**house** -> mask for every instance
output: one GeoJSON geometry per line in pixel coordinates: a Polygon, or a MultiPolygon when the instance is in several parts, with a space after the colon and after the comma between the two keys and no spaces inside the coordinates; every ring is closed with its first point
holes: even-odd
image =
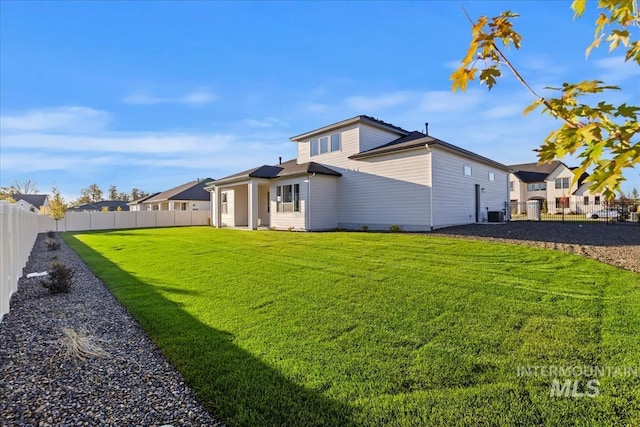
{"type": "Polygon", "coordinates": [[[156,210],[165,211],[182,210],[186,211],[195,210],[210,210],[210,196],[208,190],[204,190],[205,186],[213,181],[210,177],[189,182],[165,191],[148,196],[128,203],[131,211],[147,211],[156,210]]]}
{"type": "Polygon", "coordinates": [[[50,208],[49,199],[48,195],[36,194],[15,194],[11,197],[14,199],[16,205],[21,207],[23,209],[27,210],[41,214],[48,214],[50,208]]]}
{"type": "Polygon", "coordinates": [[[407,231],[426,231],[441,227],[487,221],[489,211],[505,211],[508,200],[508,168],[499,163],[420,132],[412,132],[368,116],[361,115],[289,138],[297,146],[297,158],[272,165],[264,165],[216,180],[207,186],[211,193],[212,224],[217,227],[244,227],[252,229],[262,226],[278,229],[306,230],[355,229],[389,230],[392,225],[407,231]]]}
{"type": "Polygon", "coordinates": [[[67,209],[67,212],[90,212],[113,211],[129,211],[129,206],[126,201],[114,200],[109,200],[107,201],[100,201],[92,203],[84,204],[80,205],[67,209]]]}
{"type": "Polygon", "coordinates": [[[542,208],[555,212],[566,212],[583,213],[588,206],[597,206],[601,204],[601,195],[588,192],[588,183],[583,182],[589,174],[583,174],[573,183],[576,168],[570,168],[562,162],[557,160],[547,164],[529,163],[508,166],[512,169],[509,179],[509,193],[513,213],[518,213],[526,211],[526,201],[539,200],[542,208]]]}

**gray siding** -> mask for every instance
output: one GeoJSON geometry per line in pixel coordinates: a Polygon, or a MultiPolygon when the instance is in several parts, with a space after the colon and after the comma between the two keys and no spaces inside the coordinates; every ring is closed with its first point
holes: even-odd
{"type": "Polygon", "coordinates": [[[495,168],[483,163],[460,156],[438,148],[432,148],[433,162],[434,212],[434,228],[474,223],[476,215],[475,201],[476,195],[475,184],[479,185],[482,190],[480,194],[480,221],[486,220],[487,211],[504,210],[508,199],[508,172],[495,168]],[[472,176],[464,176],[463,169],[465,165],[472,166],[472,176]],[[495,181],[489,181],[489,172],[493,172],[495,176],[495,181]]]}

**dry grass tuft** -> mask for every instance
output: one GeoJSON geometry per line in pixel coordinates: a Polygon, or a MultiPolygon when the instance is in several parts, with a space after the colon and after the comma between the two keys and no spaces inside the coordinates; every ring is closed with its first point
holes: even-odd
{"type": "Polygon", "coordinates": [[[78,358],[76,359],[85,360],[89,358],[110,357],[111,355],[97,344],[94,339],[82,333],[78,333],[72,329],[68,328],[63,328],[64,337],[62,339],[63,348],[65,359],[78,358]]]}

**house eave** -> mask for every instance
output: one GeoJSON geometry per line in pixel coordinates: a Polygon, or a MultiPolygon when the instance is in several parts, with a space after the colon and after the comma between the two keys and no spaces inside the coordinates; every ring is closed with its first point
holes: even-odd
{"type": "Polygon", "coordinates": [[[365,124],[391,132],[402,136],[409,133],[406,131],[402,131],[398,128],[386,125],[377,121],[372,120],[365,116],[358,116],[329,125],[298,135],[291,137],[289,141],[297,142],[308,139],[314,136],[330,132],[337,129],[359,123],[365,124]]]}

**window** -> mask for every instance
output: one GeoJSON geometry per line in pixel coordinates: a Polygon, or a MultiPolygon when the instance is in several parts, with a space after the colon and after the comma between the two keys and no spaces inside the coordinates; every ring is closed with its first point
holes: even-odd
{"type": "Polygon", "coordinates": [[[328,147],[329,149],[328,142],[328,137],[322,137],[324,138],[320,138],[320,154],[323,154],[328,152],[328,147]]]}
{"type": "Polygon", "coordinates": [[[569,178],[557,178],[555,181],[555,188],[558,189],[568,189],[569,187],[569,178]]]}
{"type": "Polygon", "coordinates": [[[583,204],[586,206],[587,205],[589,205],[589,198],[588,196],[584,196],[583,200],[583,204]]]}
{"type": "Polygon", "coordinates": [[[535,183],[528,183],[527,186],[527,191],[545,191],[546,189],[546,182],[537,182],[535,183]]]}
{"type": "Polygon", "coordinates": [[[495,174],[493,172],[489,172],[488,175],[489,182],[490,181],[495,181],[495,174]]]}
{"type": "Polygon", "coordinates": [[[600,205],[600,196],[595,196],[594,199],[594,204],[596,205],[600,205]]]}
{"type": "Polygon", "coordinates": [[[333,134],[335,135],[331,135],[331,150],[332,152],[336,151],[340,151],[340,134],[333,134]]]}
{"type": "Polygon", "coordinates": [[[333,135],[316,139],[310,140],[310,156],[316,156],[320,154],[324,154],[329,152],[340,151],[341,145],[340,134],[333,134],[333,135]]]}
{"type": "Polygon", "coordinates": [[[515,185],[514,181],[510,181],[509,184],[509,191],[513,192],[514,190],[514,183],[515,185]]]}
{"type": "Polygon", "coordinates": [[[180,205],[180,210],[185,211],[187,210],[187,202],[181,202],[180,205]]]}
{"type": "Polygon", "coordinates": [[[227,194],[228,193],[225,192],[221,193],[221,213],[224,214],[228,214],[227,195],[227,194]]]}
{"type": "Polygon", "coordinates": [[[465,176],[472,176],[472,167],[469,165],[464,165],[463,168],[463,172],[465,176]]]}
{"type": "Polygon", "coordinates": [[[560,197],[555,199],[556,201],[556,208],[569,208],[569,198],[567,197],[560,197]]]}
{"type": "Polygon", "coordinates": [[[277,212],[300,212],[299,193],[299,184],[295,184],[293,185],[285,185],[276,187],[277,193],[276,191],[277,212]]]}

